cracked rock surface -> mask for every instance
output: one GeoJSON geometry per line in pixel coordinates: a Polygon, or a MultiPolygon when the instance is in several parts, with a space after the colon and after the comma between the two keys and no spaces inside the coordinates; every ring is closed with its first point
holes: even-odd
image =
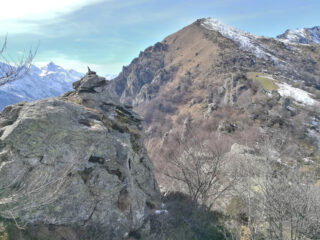
{"type": "Polygon", "coordinates": [[[0,118],[0,211],[3,220],[13,219],[26,226],[25,230],[15,233],[14,239],[124,239],[130,236],[130,232],[147,231],[149,216],[158,205],[160,197],[159,189],[153,174],[153,166],[145,150],[140,132],[141,128],[141,120],[128,106],[122,105],[110,97],[107,88],[108,82],[91,71],[79,81],[74,83],[75,90],[57,98],[52,98],[9,106],[2,111],[0,118]]]}

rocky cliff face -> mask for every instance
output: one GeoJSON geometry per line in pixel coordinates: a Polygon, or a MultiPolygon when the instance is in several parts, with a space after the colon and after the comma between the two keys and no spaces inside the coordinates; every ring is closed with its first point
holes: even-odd
{"type": "Polygon", "coordinates": [[[6,107],[0,115],[0,205],[1,222],[7,223],[10,239],[125,239],[131,236],[139,236],[148,232],[149,216],[158,205],[159,199],[159,190],[153,174],[153,167],[147,155],[141,139],[141,119],[132,110],[112,99],[106,90],[108,84],[106,80],[98,76],[94,72],[90,72],[74,85],[75,90],[61,97],[41,100],[29,103],[23,103],[6,107]],[[25,226],[21,231],[16,226],[25,226]]]}
{"type": "Polygon", "coordinates": [[[167,45],[162,43],[158,43],[153,46],[148,48],[143,52],[140,53],[139,57],[134,59],[131,64],[127,67],[123,67],[123,71],[119,75],[114,82],[111,83],[113,92],[114,92],[115,96],[120,97],[121,102],[129,104],[135,104],[139,102],[146,101],[154,96],[158,92],[160,85],[168,79],[168,73],[163,69],[165,64],[164,59],[165,54],[168,49],[167,45]],[[135,99],[136,95],[140,95],[139,99],[135,99]]]}

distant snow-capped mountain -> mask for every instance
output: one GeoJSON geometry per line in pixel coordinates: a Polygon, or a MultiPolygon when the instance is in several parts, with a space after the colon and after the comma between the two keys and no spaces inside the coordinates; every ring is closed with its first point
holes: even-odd
{"type": "MultiPolygon", "coordinates": [[[[223,23],[217,19],[211,18],[205,18],[199,20],[202,26],[210,30],[217,31],[225,37],[239,43],[241,48],[249,50],[258,54],[259,55],[263,55],[263,53],[259,47],[256,43],[257,40],[267,37],[258,36],[238,29],[223,23]]],[[[320,44],[320,26],[314,26],[316,27],[291,30],[288,30],[284,33],[276,37],[277,40],[285,40],[288,42],[307,44],[315,43],[316,44],[320,44]]]]}
{"type": "Polygon", "coordinates": [[[117,74],[105,74],[105,76],[103,76],[107,79],[105,80],[111,80],[115,78],[116,76],[117,78],[117,74]]]}
{"type": "Polygon", "coordinates": [[[22,78],[10,83],[0,86],[0,110],[7,106],[7,105],[16,103],[20,101],[29,101],[49,97],[61,95],[63,93],[72,89],[72,83],[82,78],[84,74],[78,72],[74,70],[67,70],[51,62],[45,66],[39,68],[33,65],[32,66],[29,73],[22,78]]]}
{"type": "Polygon", "coordinates": [[[276,37],[279,39],[287,40],[291,42],[297,43],[310,44],[314,43],[316,44],[320,44],[320,26],[316,26],[318,27],[308,28],[298,29],[292,30],[288,30],[284,33],[276,37]]]}

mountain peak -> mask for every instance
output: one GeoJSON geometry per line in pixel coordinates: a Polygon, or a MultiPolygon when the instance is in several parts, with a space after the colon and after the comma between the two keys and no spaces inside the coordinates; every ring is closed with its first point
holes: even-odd
{"type": "Polygon", "coordinates": [[[287,40],[287,41],[295,43],[310,44],[314,43],[316,44],[320,44],[320,26],[316,26],[311,28],[293,29],[290,29],[286,30],[286,32],[276,37],[279,39],[287,40]]]}
{"type": "Polygon", "coordinates": [[[220,20],[209,17],[210,18],[204,18],[197,20],[199,21],[201,26],[209,30],[218,32],[223,36],[237,43],[241,49],[254,53],[257,57],[267,58],[268,54],[264,52],[263,48],[261,48],[257,42],[257,41],[260,37],[256,35],[243,31],[228,25],[220,21],[220,20]]]}
{"type": "Polygon", "coordinates": [[[236,35],[241,35],[248,36],[257,37],[256,35],[243,31],[224,23],[223,22],[219,20],[214,18],[209,17],[207,18],[203,18],[198,20],[202,26],[210,30],[218,31],[219,32],[223,35],[226,35],[230,37],[236,35]]]}
{"type": "Polygon", "coordinates": [[[210,17],[206,17],[208,18],[202,18],[197,21],[199,21],[203,24],[201,25],[207,28],[210,28],[211,30],[215,30],[219,31],[223,29],[224,28],[230,28],[234,29],[233,27],[229,25],[224,23],[218,19],[210,17]]]}
{"type": "Polygon", "coordinates": [[[49,73],[49,71],[56,71],[61,68],[61,67],[57,65],[53,62],[52,61],[48,63],[45,67],[49,73]]]}

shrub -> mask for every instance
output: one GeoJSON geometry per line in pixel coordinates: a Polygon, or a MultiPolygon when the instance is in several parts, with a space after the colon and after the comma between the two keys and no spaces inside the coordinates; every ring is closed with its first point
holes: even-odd
{"type": "Polygon", "coordinates": [[[202,240],[211,239],[219,240],[226,239],[223,233],[226,232],[220,222],[222,216],[217,212],[209,211],[195,202],[187,195],[180,192],[172,192],[162,197],[169,214],[163,214],[153,218],[152,221],[152,232],[155,232],[157,236],[154,238],[159,240],[166,239],[202,240]]]}

